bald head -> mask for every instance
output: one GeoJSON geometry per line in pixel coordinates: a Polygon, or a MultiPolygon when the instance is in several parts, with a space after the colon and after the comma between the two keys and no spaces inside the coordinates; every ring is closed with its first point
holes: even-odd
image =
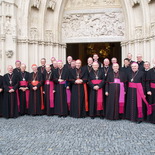
{"type": "Polygon", "coordinates": [[[23,62],[21,65],[21,70],[23,73],[26,69],[26,66],[23,62]]]}
{"type": "Polygon", "coordinates": [[[73,59],[72,56],[68,56],[67,59],[67,61],[70,65],[73,59]]]}
{"type": "Polygon", "coordinates": [[[51,69],[51,68],[50,64],[46,64],[45,68],[48,73],[51,69]]]}
{"type": "Polygon", "coordinates": [[[7,68],[8,73],[12,74],[13,72],[13,66],[11,65],[10,64],[7,68]]]}
{"type": "Polygon", "coordinates": [[[119,68],[119,64],[118,63],[114,63],[112,66],[112,67],[114,71],[114,72],[118,72],[119,68]]]}
{"type": "Polygon", "coordinates": [[[99,63],[97,62],[93,62],[92,67],[94,70],[98,70],[99,66],[99,63]]]}
{"type": "Polygon", "coordinates": [[[80,59],[76,60],[76,68],[80,69],[79,68],[81,67],[82,63],[80,59]]]}

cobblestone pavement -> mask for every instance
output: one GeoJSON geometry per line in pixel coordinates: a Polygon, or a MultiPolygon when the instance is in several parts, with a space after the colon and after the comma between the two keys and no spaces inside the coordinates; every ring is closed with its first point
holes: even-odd
{"type": "Polygon", "coordinates": [[[52,117],[44,116],[24,116],[16,119],[8,119],[0,118],[0,155],[131,155],[149,155],[155,154],[155,125],[147,123],[138,124],[128,121],[120,120],[122,121],[111,121],[103,119],[96,118],[92,120],[91,118],[77,119],[68,117],[64,118],[60,118],[56,116],[52,117]]]}

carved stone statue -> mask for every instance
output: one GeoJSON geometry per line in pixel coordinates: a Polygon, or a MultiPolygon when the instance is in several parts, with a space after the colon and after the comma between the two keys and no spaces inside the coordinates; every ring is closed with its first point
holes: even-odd
{"type": "Polygon", "coordinates": [[[12,57],[14,52],[12,50],[8,50],[7,52],[6,50],[6,54],[7,58],[11,58],[12,57]]]}
{"type": "Polygon", "coordinates": [[[49,0],[47,6],[47,8],[52,10],[53,11],[54,11],[56,4],[57,3],[53,0],[49,0]]]}
{"type": "Polygon", "coordinates": [[[33,0],[32,8],[33,7],[37,9],[39,9],[41,1],[42,0],[33,0]]]}

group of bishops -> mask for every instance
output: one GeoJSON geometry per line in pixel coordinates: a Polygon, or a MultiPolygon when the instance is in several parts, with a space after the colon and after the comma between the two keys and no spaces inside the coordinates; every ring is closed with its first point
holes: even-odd
{"type": "Polygon", "coordinates": [[[96,117],[105,118],[110,120],[127,119],[138,123],[145,121],[155,123],[155,66],[150,69],[150,63],[147,61],[144,62],[141,55],[137,55],[137,61],[132,61],[132,54],[128,52],[127,58],[124,59],[124,66],[120,67],[115,57],[111,59],[111,65],[109,59],[105,58],[102,63],[100,62],[97,53],[87,59],[87,65],[83,66],[81,60],[75,60],[70,56],[67,57],[67,62],[65,66],[61,60],[56,60],[53,56],[51,59],[51,64],[46,64],[46,58],[41,58],[41,67],[34,64],[31,66],[32,72],[30,73],[26,71],[26,65],[22,63],[18,60],[15,62],[16,68],[13,68],[10,64],[7,69],[8,73],[3,76],[0,76],[0,116],[7,118],[15,118],[24,115],[46,115],[50,116],[57,115],[60,117],[64,117],[68,116],[76,118],[82,118],[88,116],[93,119],[96,117]]]}

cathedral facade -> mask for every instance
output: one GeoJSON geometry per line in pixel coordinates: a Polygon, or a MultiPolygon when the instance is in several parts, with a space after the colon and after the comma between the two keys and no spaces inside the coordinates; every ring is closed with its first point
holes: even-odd
{"type": "MultiPolygon", "coordinates": [[[[66,54],[67,44],[90,43],[104,43],[119,42],[121,47],[121,57],[122,61],[126,57],[127,53],[132,53],[134,60],[137,54],[142,54],[145,60],[152,62],[152,60],[155,56],[155,0],[0,0],[0,68],[2,73],[5,73],[7,65],[14,65],[16,60],[20,60],[27,65],[27,68],[30,72],[31,64],[35,63],[39,65],[40,59],[44,57],[47,59],[47,63],[50,63],[50,58],[53,57],[66,61],[66,54]]],[[[74,51],[71,52],[74,56],[74,51]]]]}

